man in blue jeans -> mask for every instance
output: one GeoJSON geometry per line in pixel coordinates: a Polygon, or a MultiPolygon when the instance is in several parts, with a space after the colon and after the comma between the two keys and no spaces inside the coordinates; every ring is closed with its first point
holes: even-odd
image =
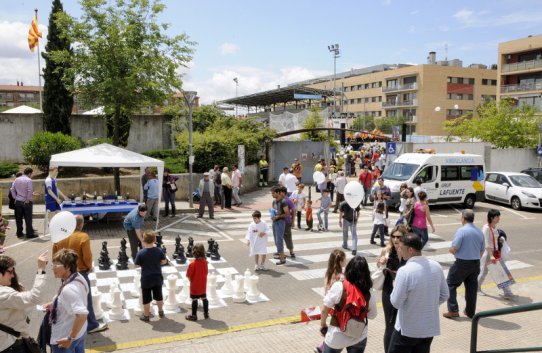
{"type": "Polygon", "coordinates": [[[284,251],[284,236],[286,219],[288,215],[289,211],[288,206],[284,198],[284,194],[280,186],[274,186],[271,190],[272,196],[274,199],[272,206],[274,215],[271,218],[273,222],[272,227],[278,254],[279,258],[279,262],[275,263],[278,265],[282,265],[286,263],[284,251]]]}
{"type": "Polygon", "coordinates": [[[339,225],[343,230],[343,243],[342,245],[343,249],[348,249],[348,230],[351,229],[352,237],[352,255],[356,256],[357,250],[357,240],[358,242],[357,233],[357,223],[359,216],[360,206],[358,205],[355,209],[351,208],[349,204],[345,201],[342,201],[339,206],[340,215],[339,216],[339,225]]]}

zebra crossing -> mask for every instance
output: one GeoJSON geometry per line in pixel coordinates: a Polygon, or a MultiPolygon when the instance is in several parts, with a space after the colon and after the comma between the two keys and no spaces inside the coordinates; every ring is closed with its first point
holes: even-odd
{"type": "MultiPolygon", "coordinates": [[[[293,280],[302,281],[312,284],[311,280],[323,280],[330,252],[334,249],[341,248],[342,242],[342,230],[338,224],[339,214],[329,213],[329,231],[308,231],[295,227],[291,230],[294,246],[295,258],[287,257],[286,264],[282,266],[293,280]]],[[[362,210],[357,227],[358,241],[357,255],[366,257],[370,269],[374,270],[382,249],[379,245],[370,245],[370,235],[372,231],[371,212],[367,210],[362,210]]],[[[252,219],[252,211],[233,214],[222,214],[217,217],[222,223],[216,226],[224,233],[230,237],[244,243],[246,231],[252,219]]],[[[452,242],[444,239],[437,234],[430,233],[428,243],[423,251],[425,256],[440,263],[446,275],[455,258],[448,250],[452,242]]],[[[533,265],[517,260],[511,260],[506,262],[510,270],[516,270],[530,267],[533,265]]],[[[269,236],[267,250],[268,254],[273,254],[276,250],[273,237],[269,236]]],[[[267,210],[261,210],[262,218],[270,227],[271,223],[267,210]]],[[[323,290],[321,285],[310,289],[323,296],[323,290]]],[[[353,257],[350,250],[345,250],[348,260],[353,257]]],[[[389,213],[393,224],[398,215],[389,213]]],[[[276,261],[269,255],[270,266],[273,266],[276,261]]],[[[349,232],[348,246],[351,246],[351,237],[349,232]]],[[[315,228],[317,228],[317,219],[315,219],[315,228]]],[[[304,219],[301,224],[305,226],[304,219]]]]}

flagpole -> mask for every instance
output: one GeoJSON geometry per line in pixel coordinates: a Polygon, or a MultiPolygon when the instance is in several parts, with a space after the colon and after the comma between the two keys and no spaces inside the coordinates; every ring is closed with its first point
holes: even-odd
{"type": "MultiPolygon", "coordinates": [[[[41,74],[40,55],[40,49],[39,40],[37,41],[38,55],[38,73],[39,89],[40,109],[43,114],[42,101],[42,93],[41,74]]],[[[35,9],[36,22],[38,19],[38,9],[35,9]]]]}

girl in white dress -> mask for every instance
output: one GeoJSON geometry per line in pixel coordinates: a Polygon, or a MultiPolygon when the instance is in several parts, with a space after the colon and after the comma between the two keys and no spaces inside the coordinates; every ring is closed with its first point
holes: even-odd
{"type": "Polygon", "coordinates": [[[272,230],[267,226],[266,222],[261,219],[261,213],[257,211],[252,212],[253,221],[249,226],[245,237],[247,246],[249,246],[250,251],[249,256],[254,256],[256,265],[255,266],[255,271],[266,271],[267,269],[264,265],[266,258],[268,237],[272,230]]]}

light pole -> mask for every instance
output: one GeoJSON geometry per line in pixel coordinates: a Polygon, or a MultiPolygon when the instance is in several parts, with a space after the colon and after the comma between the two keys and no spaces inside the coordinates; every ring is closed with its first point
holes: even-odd
{"type": "Polygon", "coordinates": [[[192,122],[193,104],[195,99],[197,95],[197,91],[184,91],[183,95],[186,103],[189,109],[189,193],[188,191],[189,197],[189,204],[190,208],[193,208],[192,187],[192,179],[194,158],[192,148],[192,140],[193,126],[192,122]]]}
{"type": "MultiPolygon", "coordinates": [[[[333,105],[332,116],[335,117],[336,109],[336,61],[340,56],[339,44],[331,44],[333,45],[328,45],[328,50],[333,54],[334,64],[333,85],[333,105]]],[[[330,146],[331,142],[331,130],[328,129],[328,143],[330,146]]],[[[329,164],[329,158],[327,162],[328,166],[329,164]]],[[[330,154],[328,153],[327,152],[326,156],[330,154]]],[[[332,123],[332,119],[328,119],[331,121],[332,123]]],[[[342,100],[342,96],[341,94],[341,98],[342,100]]]]}
{"type": "MultiPolygon", "coordinates": [[[[239,83],[238,82],[238,78],[236,77],[234,78],[233,79],[234,83],[235,81],[236,87],[235,96],[237,99],[238,93],[238,87],[239,83]]],[[[235,117],[237,117],[237,105],[236,103],[235,110],[235,117]]]]}

